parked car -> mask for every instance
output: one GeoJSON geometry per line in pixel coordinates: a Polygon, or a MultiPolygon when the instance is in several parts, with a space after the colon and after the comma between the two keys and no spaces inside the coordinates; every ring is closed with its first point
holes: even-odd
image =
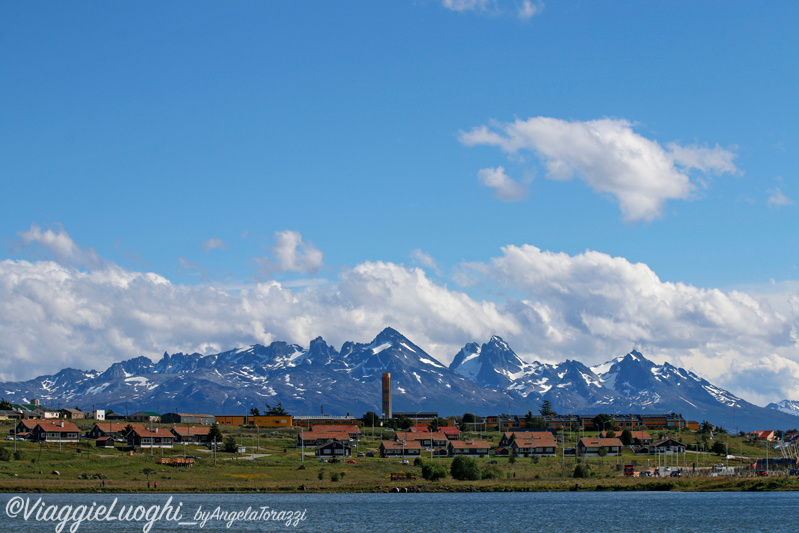
{"type": "Polygon", "coordinates": [[[409,461],[407,460],[399,460],[400,464],[404,464],[405,465],[409,464],[409,461]]]}
{"type": "Polygon", "coordinates": [[[492,460],[488,462],[489,465],[498,464],[498,461],[494,460],[492,460]]]}
{"type": "Polygon", "coordinates": [[[765,470],[761,470],[757,472],[758,477],[759,476],[769,476],[769,472],[765,470]]]}
{"type": "Polygon", "coordinates": [[[356,461],[354,460],[348,460],[344,462],[347,464],[356,464],[356,461]]]}
{"type": "Polygon", "coordinates": [[[652,472],[647,470],[645,471],[641,471],[639,475],[639,477],[650,477],[652,476],[652,472]]]}
{"type": "Polygon", "coordinates": [[[358,452],[357,456],[360,457],[365,457],[365,453],[363,452],[358,452]]]}
{"type": "Polygon", "coordinates": [[[5,440],[13,441],[14,439],[14,437],[12,436],[7,436],[6,435],[5,440]]]}
{"type": "Polygon", "coordinates": [[[799,469],[791,469],[788,474],[793,476],[795,475],[799,475],[799,469]]]}
{"type": "Polygon", "coordinates": [[[681,476],[681,472],[677,470],[676,471],[672,471],[670,474],[670,477],[679,477],[681,476]]]}
{"type": "Polygon", "coordinates": [[[374,453],[372,452],[367,452],[366,455],[366,457],[374,457],[374,453]]]}

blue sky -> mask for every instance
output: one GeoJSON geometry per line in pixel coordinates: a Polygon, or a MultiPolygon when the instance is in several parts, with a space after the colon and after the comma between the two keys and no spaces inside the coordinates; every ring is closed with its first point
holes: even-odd
{"type": "Polygon", "coordinates": [[[370,340],[384,326],[393,326],[447,363],[463,344],[500,334],[527,360],[577,359],[596,364],[638,346],[647,356],[690,368],[754,402],[799,398],[799,276],[796,231],[799,65],[795,2],[550,2],[467,0],[340,2],[3,3],[0,7],[0,168],[4,186],[0,201],[0,355],[5,379],[27,378],[67,366],[101,368],[120,358],[285,340],[305,345],[318,334],[333,343],[370,340]]]}

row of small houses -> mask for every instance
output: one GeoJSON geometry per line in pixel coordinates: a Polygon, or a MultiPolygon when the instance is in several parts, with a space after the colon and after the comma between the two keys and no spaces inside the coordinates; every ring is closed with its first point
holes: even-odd
{"type": "MultiPolygon", "coordinates": [[[[174,427],[170,429],[160,428],[153,428],[149,429],[140,424],[128,424],[109,422],[96,423],[86,435],[88,439],[94,440],[98,447],[114,447],[116,442],[124,442],[130,447],[147,447],[170,448],[175,444],[205,444],[209,442],[210,427],[174,427]]],[[[80,430],[74,423],[64,420],[34,420],[22,419],[10,432],[15,438],[21,438],[35,442],[58,442],[63,443],[78,442],[80,438],[80,430]]]]}
{"type": "MultiPolygon", "coordinates": [[[[491,445],[485,440],[461,440],[457,428],[442,428],[434,432],[424,427],[413,427],[407,432],[396,432],[393,440],[382,440],[379,451],[380,457],[393,457],[412,458],[421,456],[425,451],[448,456],[464,455],[477,457],[491,455],[491,445]]],[[[313,448],[317,457],[348,457],[352,455],[352,441],[359,441],[360,431],[357,426],[314,426],[310,431],[298,433],[296,446],[313,448]]],[[[504,433],[493,455],[500,457],[538,457],[555,456],[557,452],[556,437],[549,431],[512,431],[504,433]]],[[[608,456],[621,456],[624,446],[619,438],[609,437],[606,431],[595,437],[587,437],[579,440],[574,454],[585,457],[608,456]]],[[[648,431],[633,431],[631,444],[638,453],[659,454],[685,454],[685,445],[673,439],[663,439],[653,443],[648,431]]]]}

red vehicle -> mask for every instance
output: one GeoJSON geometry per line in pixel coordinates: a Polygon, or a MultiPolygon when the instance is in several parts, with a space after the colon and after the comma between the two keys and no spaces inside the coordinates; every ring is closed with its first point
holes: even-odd
{"type": "Polygon", "coordinates": [[[624,476],[628,477],[632,477],[635,476],[635,472],[634,467],[633,465],[625,465],[624,468],[624,476]]]}
{"type": "Polygon", "coordinates": [[[345,462],[345,463],[350,464],[356,464],[356,461],[354,460],[348,460],[346,461],[345,462]]]}
{"type": "Polygon", "coordinates": [[[758,477],[759,476],[769,476],[769,472],[765,470],[761,470],[757,472],[758,477]]]}

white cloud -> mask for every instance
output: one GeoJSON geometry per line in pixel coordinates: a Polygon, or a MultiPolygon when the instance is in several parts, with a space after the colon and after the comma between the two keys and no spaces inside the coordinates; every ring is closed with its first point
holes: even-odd
{"type": "Polygon", "coordinates": [[[543,3],[535,3],[530,0],[523,0],[518,10],[518,14],[519,18],[524,19],[528,19],[534,16],[539,13],[543,8],[543,3]]]}
{"type": "Polygon", "coordinates": [[[513,12],[520,19],[526,20],[534,16],[542,11],[544,6],[543,2],[534,2],[531,0],[522,0],[519,2],[501,2],[497,0],[442,0],[441,5],[446,8],[453,11],[462,12],[470,11],[483,13],[502,14],[513,12]]]}
{"type": "Polygon", "coordinates": [[[547,177],[554,180],[568,180],[576,176],[598,193],[611,195],[618,200],[624,219],[629,221],[652,220],[660,216],[663,205],[667,200],[688,198],[696,187],[689,174],[690,169],[708,173],[725,173],[738,172],[733,162],[734,154],[717,146],[713,148],[693,146],[685,147],[672,143],[665,149],[661,145],[634,132],[631,123],[624,120],[604,119],[584,122],[576,121],[572,122],[548,117],[536,117],[528,120],[480,126],[460,135],[461,142],[468,146],[482,145],[497,146],[510,155],[530,151],[541,159],[547,170],[547,177]]]}
{"type": "Polygon", "coordinates": [[[18,232],[19,238],[12,247],[15,251],[41,252],[46,256],[51,257],[60,263],[82,267],[102,267],[104,263],[93,249],[84,249],[78,246],[66,231],[59,226],[45,230],[35,223],[27,230],[18,232]]]}
{"type": "MultiPolygon", "coordinates": [[[[483,300],[431,280],[422,269],[384,262],[366,262],[341,271],[339,278],[320,285],[293,287],[273,281],[229,288],[222,285],[177,285],[153,273],[132,272],[108,263],[84,271],[69,263],[83,252],[62,229],[60,237],[65,244],[64,264],[51,261],[3,260],[0,265],[0,379],[20,379],[53,372],[65,367],[104,369],[116,360],[142,355],[157,357],[166,350],[211,353],[242,345],[280,340],[306,345],[319,334],[338,348],[345,341],[367,341],[386,326],[394,327],[446,364],[466,342],[485,342],[493,333],[502,336],[528,360],[558,361],[573,357],[587,364],[601,363],[636,346],[655,361],[668,361],[687,368],[745,398],[766,401],[799,397],[799,284],[791,283],[727,291],[662,281],[647,265],[593,251],[572,255],[545,251],[533,246],[507,246],[491,261],[461,265],[463,278],[492,293],[503,287],[508,293],[503,302],[483,300]]],[[[413,255],[420,264],[433,264],[431,255],[417,250],[413,255]]]]}
{"type": "Polygon", "coordinates": [[[442,0],[442,5],[446,8],[455,11],[461,12],[465,11],[480,10],[484,11],[494,4],[494,0],[442,0]]]}
{"type": "Polygon", "coordinates": [[[429,280],[421,269],[409,269],[389,262],[364,263],[344,272],[338,285],[314,286],[296,291],[273,281],[257,284],[231,292],[210,286],[173,285],[160,276],[117,269],[87,273],[48,261],[31,262],[5,260],[0,265],[0,379],[25,379],[68,367],[105,369],[114,361],[141,355],[157,357],[165,351],[213,353],[236,346],[282,340],[304,344],[319,335],[338,347],[347,340],[368,341],[386,326],[394,326],[440,359],[451,359],[466,339],[487,339],[492,333],[507,334],[520,332],[513,318],[493,303],[476,301],[465,294],[452,291],[429,280]]]}
{"type": "Polygon", "coordinates": [[[528,188],[526,184],[520,183],[507,176],[504,168],[501,166],[495,169],[491,168],[482,169],[478,173],[479,182],[483,185],[492,188],[496,197],[501,200],[508,202],[521,200],[528,194],[528,188]]]}
{"type": "Polygon", "coordinates": [[[429,254],[425,252],[420,249],[416,249],[412,251],[411,256],[415,262],[423,267],[433,270],[436,274],[440,275],[440,270],[438,265],[434,258],[429,254]]]}
{"type": "Polygon", "coordinates": [[[215,249],[226,249],[227,247],[226,243],[222,239],[213,237],[206,240],[202,245],[202,250],[209,251],[215,249]]]}
{"type": "MultiPolygon", "coordinates": [[[[540,331],[549,342],[528,340],[540,356],[552,359],[566,353],[580,353],[583,362],[600,362],[612,353],[622,353],[633,347],[642,347],[648,356],[680,364],[741,395],[752,388],[745,363],[757,366],[765,352],[792,362],[799,362],[799,291],[786,287],[786,292],[764,294],[749,292],[699,288],[681,283],[664,282],[646,265],[592,251],[573,256],[545,251],[527,245],[504,247],[503,255],[486,264],[473,264],[469,266],[472,271],[523,294],[525,299],[515,303],[514,316],[523,323],[525,330],[540,331]]],[[[772,400],[781,395],[792,393],[797,386],[789,380],[775,377],[765,389],[769,391],[772,400]]],[[[781,373],[778,368],[761,365],[761,372],[781,373]]]]}
{"type": "Polygon", "coordinates": [[[266,258],[260,258],[256,260],[266,271],[293,272],[298,272],[311,275],[315,274],[324,267],[323,253],[312,244],[304,242],[301,233],[287,230],[275,233],[275,244],[272,250],[274,259],[266,258]]]}
{"type": "Polygon", "coordinates": [[[778,188],[769,191],[770,196],[767,203],[769,207],[777,208],[794,204],[793,200],[783,194],[780,188],[778,188]]]}

